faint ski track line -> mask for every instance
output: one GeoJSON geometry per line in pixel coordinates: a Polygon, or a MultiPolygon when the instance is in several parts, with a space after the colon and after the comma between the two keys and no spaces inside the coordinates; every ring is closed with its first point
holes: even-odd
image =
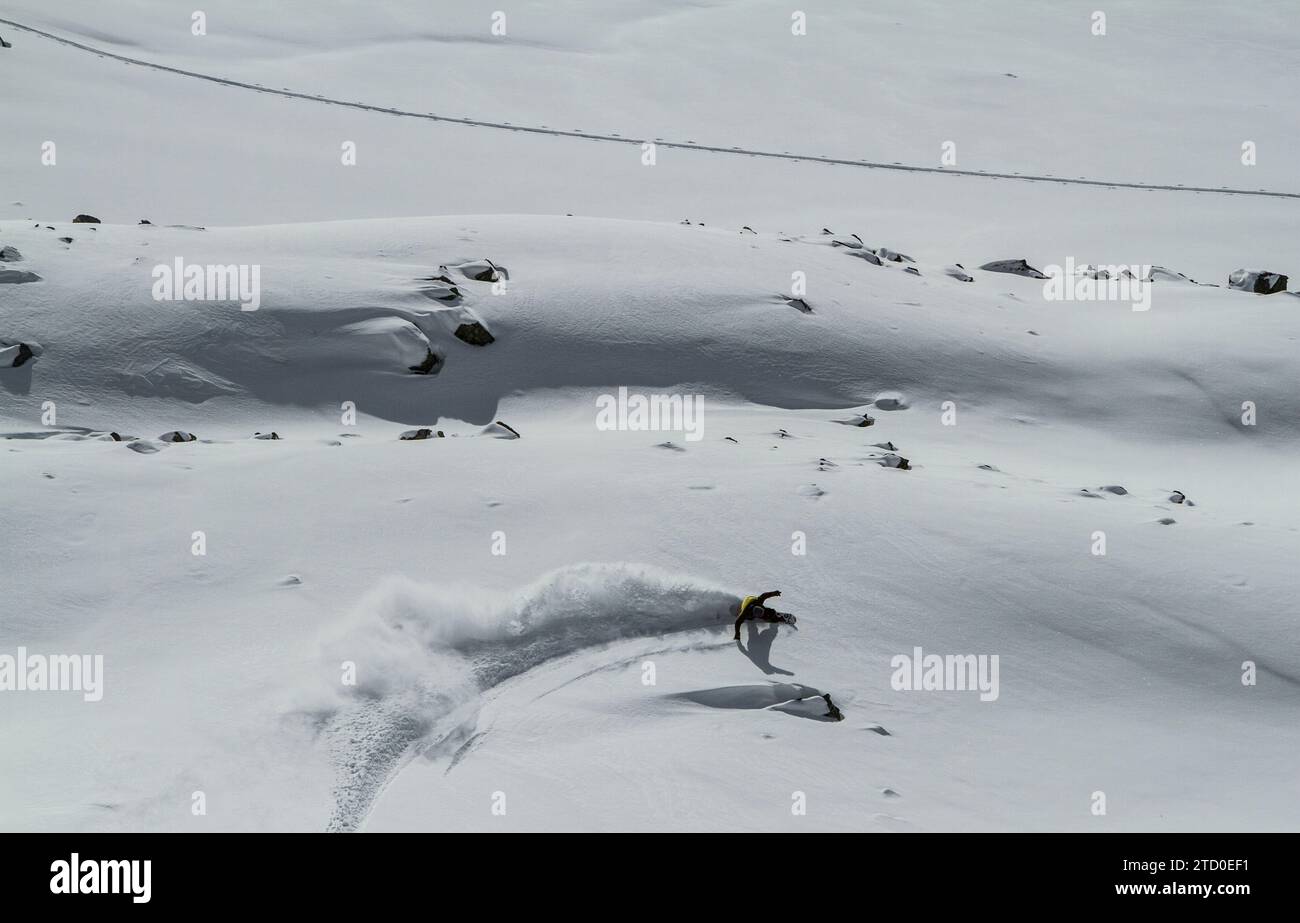
{"type": "MultiPolygon", "coordinates": [[[[357,110],[468,126],[641,146],[647,139],[564,130],[437,115],[343,100],[282,89],[278,90],[259,85],[163,65],[106,51],[10,20],[0,18],[0,23],[76,49],[129,64],[215,83],[279,96],[341,106],[357,110]]],[[[803,161],[892,171],[976,177],[1097,187],[1299,199],[1300,192],[1286,192],[1080,179],[1027,174],[992,172],[920,166],[707,145],[683,142],[654,140],[656,147],[758,157],[797,162],[803,161]]]]}

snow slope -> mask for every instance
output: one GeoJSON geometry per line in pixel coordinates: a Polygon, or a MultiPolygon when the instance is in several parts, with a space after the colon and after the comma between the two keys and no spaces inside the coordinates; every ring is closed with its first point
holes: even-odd
{"type": "Polygon", "coordinates": [[[14,825],[358,827],[391,774],[425,746],[375,810],[378,827],[485,825],[490,792],[519,792],[518,827],[767,827],[793,824],[786,793],[817,766],[839,765],[817,791],[814,827],[1085,827],[1091,816],[1061,790],[1093,778],[1132,793],[1123,826],[1285,825],[1268,768],[1240,787],[1241,761],[1217,758],[1184,775],[1189,724],[1225,753],[1292,744],[1281,720],[1296,693],[1286,565],[1297,544],[1289,469],[1298,426],[1287,390],[1295,372],[1293,302],[1182,283],[1156,283],[1149,313],[1114,304],[1044,304],[1039,281],[977,271],[971,284],[934,273],[921,253],[922,277],[852,258],[821,235],[790,241],[703,228],[568,218],[473,217],[220,230],[106,226],[0,227],[44,281],[15,287],[5,323],[46,350],[35,362],[3,373],[8,430],[39,435],[40,402],[55,400],[61,425],[142,437],[159,452],[78,438],[11,438],[3,458],[11,572],[31,575],[40,603],[5,628],[30,644],[107,651],[113,694],[95,706],[31,697],[6,715],[32,741],[12,775],[14,825]],[[913,648],[1001,653],[1006,665],[998,702],[893,692],[888,659],[913,648]],[[151,300],[149,266],[178,256],[197,263],[265,257],[262,308],[151,300]],[[703,438],[595,429],[595,396],[617,389],[707,391],[703,438]],[[487,256],[510,268],[505,293],[469,282],[464,303],[498,338],[485,348],[457,342],[413,281],[444,264],[487,256]],[[782,587],[803,629],[730,645],[718,610],[767,583],[782,587]],[[447,361],[437,376],[414,375],[387,339],[356,332],[357,320],[393,317],[418,328],[447,361]],[[772,680],[832,693],[850,717],[840,725],[795,721],[762,686],[772,680]],[[1017,790],[1014,809],[1000,796],[955,805],[945,753],[977,752],[961,787],[1017,790]],[[107,772],[69,758],[61,785],[50,789],[49,749],[58,739],[111,757],[107,772]],[[227,805],[199,821],[159,807],[188,785],[227,805]],[[796,311],[774,293],[790,266],[805,267],[813,314],[796,311]],[[868,766],[883,788],[922,796],[914,814],[853,782],[868,766]],[[406,425],[440,426],[455,438],[406,444],[396,438],[406,425]],[[748,765],[758,791],[715,800],[748,765]],[[1242,395],[1262,408],[1254,430],[1233,424],[1242,395]],[[1248,690],[1236,679],[1242,659],[1258,660],[1265,680],[1248,690]],[[908,472],[879,467],[888,440],[914,463],[908,472]],[[476,436],[495,417],[523,433],[517,441],[476,436]],[[171,428],[196,431],[200,443],[164,446],[152,439],[171,428]],[[732,686],[742,707],[716,708],[708,690],[732,686]],[[361,426],[340,425],[340,401],[356,400],[361,426]],[[1094,529],[1111,536],[1106,559],[1088,554],[1094,529]],[[360,669],[355,690],[337,682],[344,659],[360,669]],[[870,408],[873,397],[897,393],[906,410],[870,408]],[[869,429],[840,425],[864,409],[878,419],[869,429]],[[808,534],[808,556],[789,555],[794,530],[808,534]],[[958,426],[941,425],[942,401],[956,401],[958,426]],[[206,559],[190,554],[195,529],[211,543],[206,559]],[[640,663],[657,663],[658,685],[641,685],[640,663]],[[1175,487],[1197,502],[1190,510],[1166,502],[1175,487]],[[1079,492],[1123,483],[1127,496],[1079,492]],[[492,555],[494,532],[504,532],[509,553],[492,555]],[[1187,806],[1218,797],[1222,815],[1187,806]]]}
{"type": "Polygon", "coordinates": [[[736,4],[633,0],[562,7],[534,0],[502,5],[474,0],[443,5],[393,4],[377,9],[340,0],[283,2],[272,8],[252,0],[227,0],[206,10],[206,35],[191,34],[191,12],[152,0],[65,9],[34,0],[13,0],[4,18],[84,41],[114,53],[264,86],[396,108],[527,125],[787,151],[937,166],[943,140],[957,140],[961,167],[1136,181],[1297,189],[1286,156],[1298,139],[1288,103],[1271,92],[1294,81],[1297,38],[1281,27],[1293,10],[1284,0],[1260,0],[1231,9],[1203,0],[1128,0],[1107,5],[1105,35],[1093,35],[1094,4],[994,2],[972,5],[939,2],[827,3],[806,9],[806,35],[792,35],[792,6],[765,0],[736,4]],[[1249,138],[1263,151],[1258,167],[1242,170],[1239,144],[1249,138]],[[492,32],[496,12],[505,12],[504,35],[492,32]]]}
{"type": "MultiPolygon", "coordinates": [[[[434,14],[422,4],[387,4],[383,16],[356,4],[277,6],[223,4],[230,12],[209,11],[208,36],[191,36],[189,14],[153,0],[102,7],[82,2],[58,6],[18,0],[4,17],[125,55],[297,91],[421,111],[641,137],[939,166],[945,140],[956,143],[958,168],[1300,192],[1290,166],[1297,143],[1292,97],[1295,38],[1286,27],[1287,5],[1256,0],[1225,13],[1214,3],[1138,2],[1111,4],[1107,36],[1090,35],[1091,4],[1007,2],[958,6],[946,3],[835,4],[811,13],[807,36],[790,35],[790,9],[766,4],[593,4],[565,12],[529,4],[510,11],[508,46],[490,43],[490,9],[468,2],[434,14]],[[1241,144],[1250,139],[1259,149],[1255,167],[1241,164],[1241,144]]],[[[1103,252],[1174,267],[1197,278],[1225,278],[1238,255],[1281,268],[1294,258],[1294,202],[1171,192],[1105,194],[1107,190],[899,173],[662,149],[653,168],[642,166],[640,148],[428,122],[261,94],[104,60],[0,25],[13,46],[1,59],[21,77],[23,101],[7,110],[0,161],[13,191],[0,198],[0,216],[58,219],[86,211],[108,221],[231,225],[440,214],[578,214],[776,231],[886,232],[901,251],[982,249],[1059,265],[1067,253],[1091,263],[1103,252]],[[41,144],[56,141],[57,166],[41,165],[41,144]],[[344,141],[356,143],[356,166],[340,163],[344,141]]]]}
{"type": "MultiPolygon", "coordinates": [[[[1166,279],[1153,283],[1149,312],[1114,302],[1047,302],[1041,281],[976,269],[987,261],[1161,264],[1218,287],[1243,265],[1300,274],[1292,201],[913,174],[665,149],[653,169],[629,146],[434,123],[273,96],[103,59],[0,24],[21,92],[2,117],[0,243],[20,252],[0,280],[0,343],[30,343],[40,354],[0,377],[0,651],[103,653],[105,697],[0,691],[0,828],[24,830],[779,830],[1296,829],[1293,767],[1300,659],[1295,627],[1300,301],[1166,279]],[[891,659],[923,651],[1000,655],[1000,693],[895,691],[891,659]],[[703,397],[702,434],[599,429],[596,402],[619,390],[703,397]],[[259,267],[260,304],[154,299],[154,270],[181,263],[259,267]],[[736,644],[729,624],[740,597],[774,588],[799,630],[749,624],[736,644]],[[854,234],[917,260],[875,266],[838,244],[854,234]],[[504,287],[474,279],[489,259],[510,272],[504,287]],[[806,279],[808,314],[787,303],[795,273],[806,279]],[[455,333],[476,322],[495,338],[477,347],[455,333]],[[57,139],[58,165],[40,165],[41,142],[57,139]],[[825,721],[821,694],[831,694],[846,720],[825,721]],[[358,141],[357,167],[338,161],[346,139],[358,141]],[[399,440],[421,426],[447,438],[399,440]]],[[[811,12],[808,36],[790,36],[789,10],[770,4],[611,4],[562,12],[531,2],[510,10],[508,46],[487,34],[489,9],[303,4],[214,6],[205,38],[165,4],[12,3],[2,17],[128,56],[254,83],[451,115],[935,165],[943,139],[957,138],[960,167],[1294,191],[1293,34],[1281,5],[1112,4],[1109,35],[1094,39],[1080,4],[841,4],[811,12]],[[1239,162],[1246,138],[1259,143],[1259,166],[1239,162]]]]}

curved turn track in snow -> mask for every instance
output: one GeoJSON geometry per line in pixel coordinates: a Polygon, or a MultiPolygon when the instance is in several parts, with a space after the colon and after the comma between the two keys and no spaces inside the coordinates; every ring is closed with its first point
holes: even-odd
{"type": "Polygon", "coordinates": [[[338,832],[358,829],[375,798],[393,773],[416,748],[430,741],[457,742],[458,731],[468,736],[479,695],[541,664],[611,642],[720,627],[728,623],[740,598],[724,590],[654,568],[627,564],[581,564],[551,572],[517,594],[487,592],[482,587],[459,589],[392,577],[381,582],[357,607],[352,623],[327,645],[327,660],[355,660],[359,667],[355,691],[325,721],[324,728],[338,773],[334,811],[327,828],[338,832]]]}

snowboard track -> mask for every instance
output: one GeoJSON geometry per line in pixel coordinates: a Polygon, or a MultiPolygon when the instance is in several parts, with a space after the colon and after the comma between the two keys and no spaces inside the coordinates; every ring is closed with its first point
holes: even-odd
{"type": "Polygon", "coordinates": [[[335,769],[334,804],[325,828],[328,833],[361,831],[376,800],[402,767],[419,753],[462,746],[475,733],[483,699],[509,680],[542,665],[619,642],[674,638],[670,643],[700,645],[709,634],[728,628],[741,598],[719,587],[652,567],[626,563],[585,563],[558,568],[514,593],[485,593],[478,588],[424,583],[398,577],[384,578],[359,604],[326,658],[336,663],[344,651],[355,652],[375,680],[361,683],[338,706],[320,717],[321,738],[335,769]],[[692,641],[677,640],[683,632],[704,632],[692,641]]]}

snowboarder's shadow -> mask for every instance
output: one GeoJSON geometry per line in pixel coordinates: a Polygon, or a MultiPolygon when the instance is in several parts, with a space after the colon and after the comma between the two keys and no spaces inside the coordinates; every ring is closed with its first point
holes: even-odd
{"type": "Polygon", "coordinates": [[[34,363],[30,361],[17,368],[4,367],[0,369],[0,388],[9,393],[21,396],[29,395],[32,389],[33,367],[34,363]]]}
{"type": "Polygon", "coordinates": [[[794,676],[793,672],[774,666],[770,660],[771,648],[778,635],[779,624],[772,624],[760,630],[757,623],[751,621],[747,623],[747,644],[736,641],[737,647],[764,673],[770,675],[776,674],[788,676],[794,676]]]}

